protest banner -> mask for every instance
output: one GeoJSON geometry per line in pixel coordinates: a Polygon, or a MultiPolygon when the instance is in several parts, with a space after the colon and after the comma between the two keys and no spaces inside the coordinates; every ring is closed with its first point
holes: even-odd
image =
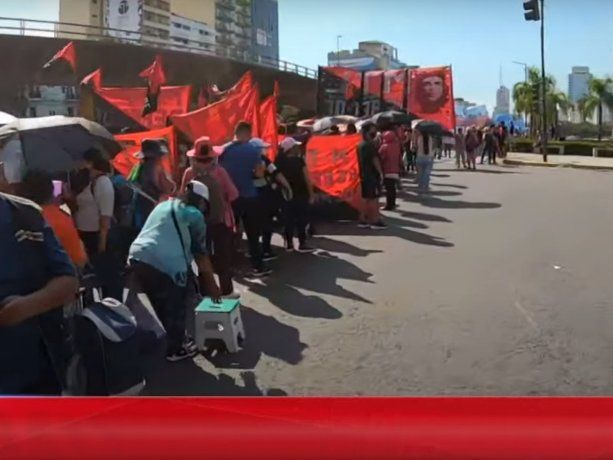
{"type": "Polygon", "coordinates": [[[356,209],[360,209],[362,203],[360,187],[360,177],[357,147],[363,138],[358,134],[347,136],[314,136],[309,139],[307,146],[306,161],[309,174],[315,187],[327,194],[344,201],[356,209]]]}
{"type": "Polygon", "coordinates": [[[443,67],[421,68],[410,70],[409,110],[420,118],[431,120],[441,123],[447,130],[455,130],[455,114],[453,92],[452,71],[450,66],[443,67]]]}

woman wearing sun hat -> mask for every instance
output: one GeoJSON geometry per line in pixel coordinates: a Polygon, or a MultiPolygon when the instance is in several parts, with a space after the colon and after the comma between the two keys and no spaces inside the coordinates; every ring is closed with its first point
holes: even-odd
{"type": "Polygon", "coordinates": [[[207,228],[207,240],[212,256],[213,265],[219,277],[221,291],[223,296],[237,298],[238,294],[234,292],[232,279],[233,273],[233,235],[235,223],[232,207],[232,202],[238,198],[238,191],[225,169],[218,164],[217,160],[222,150],[213,146],[209,138],[204,136],[197,139],[194,144],[194,148],[190,150],[186,154],[190,161],[191,166],[185,171],[182,182],[181,191],[183,193],[187,184],[193,180],[197,180],[205,184],[209,191],[209,209],[206,216],[207,228]]]}

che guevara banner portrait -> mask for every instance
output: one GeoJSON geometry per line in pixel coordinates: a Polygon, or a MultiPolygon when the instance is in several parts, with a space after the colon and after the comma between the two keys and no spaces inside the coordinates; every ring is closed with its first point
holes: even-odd
{"type": "Polygon", "coordinates": [[[360,134],[344,136],[312,136],[307,143],[306,162],[309,175],[315,187],[327,194],[346,202],[356,209],[360,209],[362,201],[360,190],[360,179],[357,148],[362,139],[360,134]]]}
{"type": "Polygon", "coordinates": [[[409,103],[408,107],[410,112],[421,118],[436,121],[440,123],[447,129],[451,130],[455,129],[455,115],[452,74],[451,67],[447,66],[443,67],[436,67],[412,69],[410,73],[409,103]]]}

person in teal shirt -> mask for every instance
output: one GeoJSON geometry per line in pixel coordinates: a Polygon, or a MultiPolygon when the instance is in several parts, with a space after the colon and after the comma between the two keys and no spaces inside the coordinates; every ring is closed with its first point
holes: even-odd
{"type": "Polygon", "coordinates": [[[131,275],[148,298],[167,332],[167,361],[178,361],[196,355],[195,345],[191,339],[186,339],[185,328],[185,304],[187,292],[187,284],[193,260],[198,265],[200,288],[215,301],[219,301],[220,291],[215,281],[212,265],[207,252],[206,243],[206,228],[204,216],[208,208],[209,191],[205,184],[198,181],[191,181],[187,186],[185,194],[180,199],[170,199],[159,204],[152,211],[139,234],[131,245],[128,258],[131,275]]]}

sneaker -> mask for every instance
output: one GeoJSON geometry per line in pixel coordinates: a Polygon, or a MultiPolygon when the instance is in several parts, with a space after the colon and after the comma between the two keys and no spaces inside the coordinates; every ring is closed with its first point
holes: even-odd
{"type": "Polygon", "coordinates": [[[371,225],[370,224],[370,228],[374,230],[382,230],[387,228],[387,226],[384,222],[380,221],[376,223],[371,225]]]}
{"type": "Polygon", "coordinates": [[[270,261],[276,259],[278,256],[274,253],[271,251],[267,251],[263,253],[263,257],[262,260],[265,261],[270,261]]]}
{"type": "Polygon", "coordinates": [[[300,253],[311,253],[315,251],[315,248],[311,247],[306,244],[300,244],[297,250],[300,253]]]}
{"type": "Polygon", "coordinates": [[[251,276],[257,278],[264,277],[270,275],[273,271],[269,268],[259,268],[257,269],[253,269],[251,272],[251,276]]]}
{"type": "Polygon", "coordinates": [[[197,354],[197,350],[189,350],[184,346],[174,353],[166,355],[166,360],[170,362],[175,362],[190,358],[191,358],[197,354]]]}
{"type": "Polygon", "coordinates": [[[371,225],[366,222],[359,222],[357,226],[360,228],[369,228],[370,226],[371,225]]]}

